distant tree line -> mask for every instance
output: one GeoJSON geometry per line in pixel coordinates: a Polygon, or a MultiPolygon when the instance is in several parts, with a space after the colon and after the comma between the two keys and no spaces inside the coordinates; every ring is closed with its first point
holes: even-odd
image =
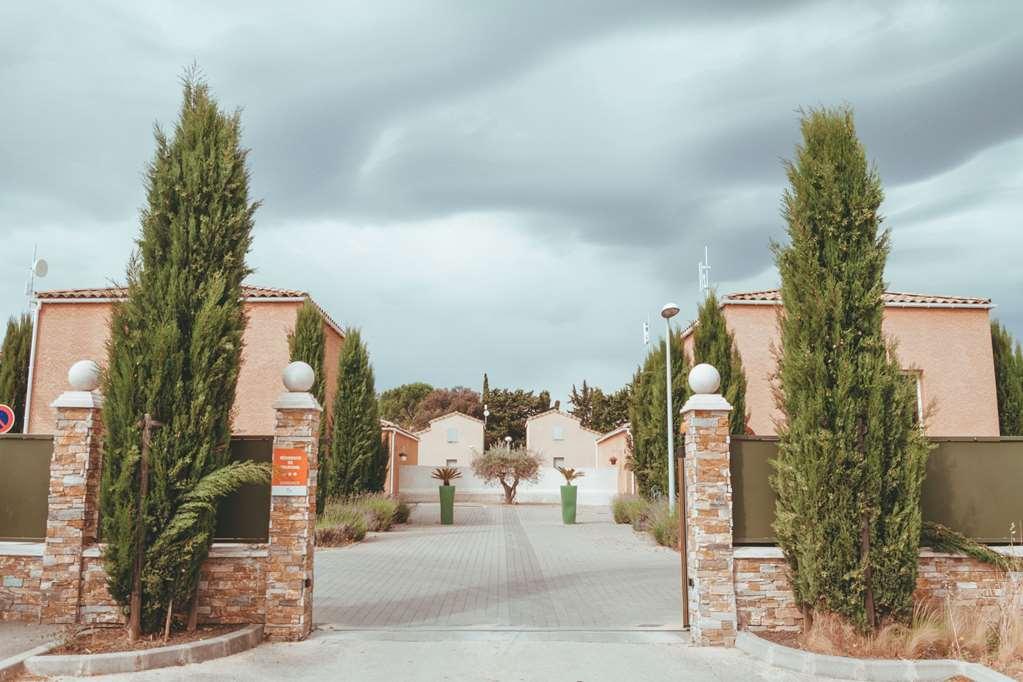
{"type": "Polygon", "coordinates": [[[18,433],[23,432],[32,336],[32,319],[27,313],[16,317],[11,317],[8,322],[0,353],[0,403],[8,405],[15,412],[15,422],[11,432],[18,433]]]}

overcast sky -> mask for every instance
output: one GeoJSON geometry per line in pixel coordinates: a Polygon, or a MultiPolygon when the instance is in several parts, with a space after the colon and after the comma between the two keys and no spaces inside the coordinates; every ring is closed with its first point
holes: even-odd
{"type": "Polygon", "coordinates": [[[661,304],[675,299],[690,319],[698,304],[697,263],[709,245],[714,285],[723,293],[778,285],[768,244],[785,233],[778,206],[786,182],[780,160],[791,157],[798,138],[798,107],[847,104],[855,108],[858,131],[886,186],[884,213],[894,238],[886,277],[893,290],[992,297],[996,316],[1023,337],[1023,2],[843,2],[379,2],[234,4],[233,10],[211,8],[212,3],[10,2],[0,7],[0,315],[22,311],[25,273],[35,242],[52,269],[38,289],[101,286],[123,277],[143,202],[142,172],[153,151],[152,124],[172,125],[179,105],[182,68],[196,61],[223,107],[242,109],[254,197],[262,200],[250,260],[257,284],[306,290],[343,324],[363,327],[382,389],[410,381],[478,387],[486,370],[493,386],[548,388],[558,398],[583,379],[612,390],[628,380],[643,354],[641,323],[648,318],[659,333],[661,304]]]}

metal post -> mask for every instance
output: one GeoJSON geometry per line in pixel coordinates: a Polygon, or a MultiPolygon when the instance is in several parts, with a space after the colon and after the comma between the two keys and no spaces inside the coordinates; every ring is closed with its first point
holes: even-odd
{"type": "Polygon", "coordinates": [[[671,361],[671,334],[670,319],[666,318],[666,372],[667,438],[668,474],[668,492],[669,510],[673,511],[675,507],[675,469],[674,438],[672,394],[673,394],[671,361]]]}

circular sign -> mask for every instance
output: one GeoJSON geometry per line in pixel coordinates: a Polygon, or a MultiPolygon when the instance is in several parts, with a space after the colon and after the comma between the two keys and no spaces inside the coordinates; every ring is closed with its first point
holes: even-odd
{"type": "Polygon", "coordinates": [[[4,404],[0,404],[0,434],[7,433],[14,427],[15,419],[14,411],[8,406],[4,404]]]}

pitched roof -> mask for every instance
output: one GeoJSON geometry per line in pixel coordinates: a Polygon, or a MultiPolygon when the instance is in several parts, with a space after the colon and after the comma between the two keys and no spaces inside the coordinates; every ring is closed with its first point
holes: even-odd
{"type": "Polygon", "coordinates": [[[438,421],[443,420],[455,415],[458,415],[479,423],[484,425],[484,421],[480,419],[464,413],[460,411],[455,410],[429,420],[428,425],[426,428],[416,431],[415,434],[421,434],[431,429],[433,423],[438,421]]]}
{"type": "MultiPolygon", "coordinates": [[[[988,308],[994,307],[990,298],[951,296],[887,291],[883,295],[883,301],[886,306],[893,307],[955,307],[988,308]]],[[[724,297],[721,301],[722,305],[731,303],[735,304],[750,303],[778,304],[782,301],[779,288],[761,291],[733,293],[724,297]]]]}
{"type": "Polygon", "coordinates": [[[625,423],[615,429],[606,433],[595,441],[598,443],[618,435],[622,433],[628,433],[631,428],[630,422],[625,423]]]}
{"type": "Polygon", "coordinates": [[[602,435],[600,432],[582,425],[582,420],[574,415],[562,411],[558,408],[552,408],[545,411],[530,416],[526,418],[527,423],[532,420],[538,418],[548,415],[552,413],[556,413],[574,420],[580,424],[580,428],[598,435],[602,435]]]}
{"type": "Polygon", "coordinates": [[[414,439],[418,442],[420,440],[418,436],[399,425],[391,421],[381,418],[380,422],[382,430],[393,430],[414,439]]]}
{"type": "MultiPolygon", "coordinates": [[[[127,296],[128,289],[124,287],[107,287],[101,288],[54,290],[35,292],[35,298],[42,301],[51,301],[68,302],[77,301],[90,302],[124,300],[127,296]]],[[[345,336],[343,329],[306,291],[248,285],[243,284],[241,288],[242,298],[246,300],[271,299],[307,299],[313,302],[328,324],[341,336],[345,336]]]]}

